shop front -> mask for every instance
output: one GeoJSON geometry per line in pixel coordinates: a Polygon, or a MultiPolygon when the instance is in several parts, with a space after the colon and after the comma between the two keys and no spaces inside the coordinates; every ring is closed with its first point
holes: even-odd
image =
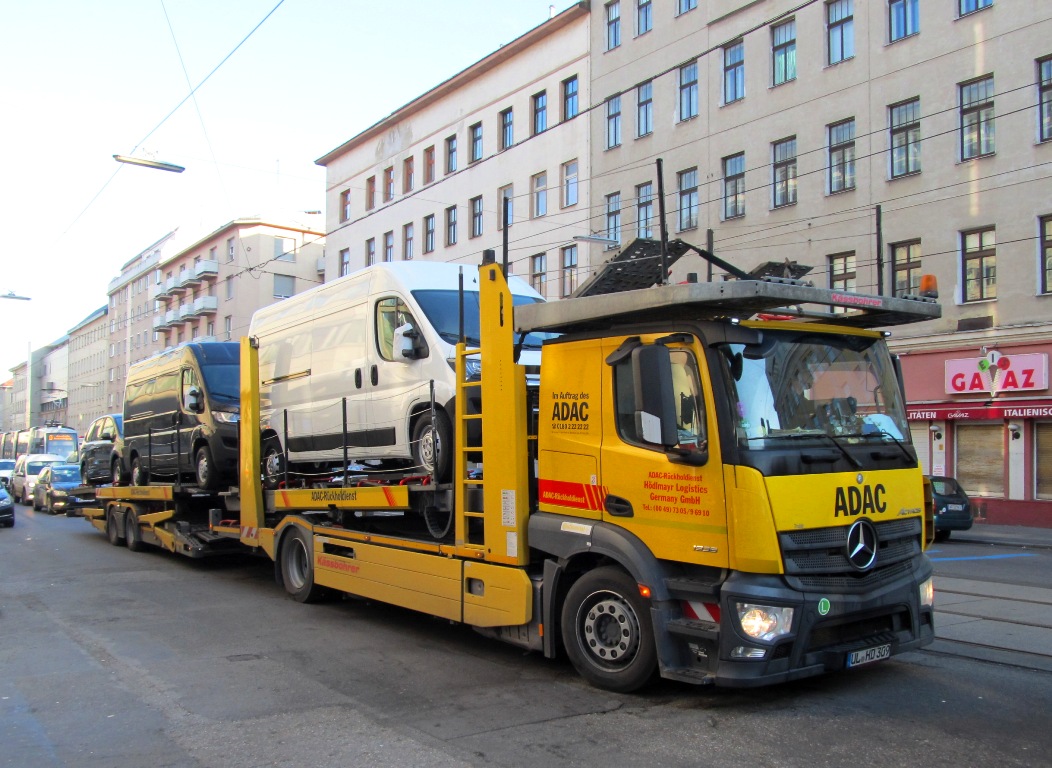
{"type": "Polygon", "coordinates": [[[1000,524],[1052,527],[1052,394],[1049,390],[1048,361],[1050,344],[928,352],[912,351],[901,355],[912,439],[926,474],[956,477],[975,503],[977,522],[1000,524]]]}

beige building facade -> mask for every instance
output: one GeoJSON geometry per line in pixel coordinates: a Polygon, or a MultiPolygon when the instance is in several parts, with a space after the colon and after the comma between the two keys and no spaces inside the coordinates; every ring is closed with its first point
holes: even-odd
{"type": "Polygon", "coordinates": [[[67,424],[83,436],[93,420],[109,412],[106,406],[106,388],[109,339],[108,305],[101,307],[70,329],[68,336],[68,384],[67,424]]]}
{"type": "Polygon", "coordinates": [[[378,262],[414,259],[449,262],[479,263],[484,248],[502,252],[504,199],[510,200],[509,262],[512,273],[529,280],[544,295],[552,299],[570,293],[587,275],[587,265],[573,236],[589,233],[589,140],[586,108],[589,103],[588,4],[579,2],[431,90],[316,161],[327,169],[327,238],[326,275],[330,279],[378,262]]]}

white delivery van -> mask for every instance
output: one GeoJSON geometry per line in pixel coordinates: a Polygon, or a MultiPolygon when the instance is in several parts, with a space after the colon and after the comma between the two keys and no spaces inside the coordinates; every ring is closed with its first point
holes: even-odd
{"type": "MultiPolygon", "coordinates": [[[[324,471],[342,465],[345,442],[349,461],[378,459],[411,471],[433,475],[440,481],[448,478],[452,468],[452,425],[455,391],[454,350],[459,334],[459,278],[464,280],[464,332],[469,346],[479,343],[478,270],[476,265],[424,262],[400,262],[374,265],[256,311],[248,334],[258,340],[264,476],[269,487],[275,487],[284,475],[283,455],[286,448],[290,472],[324,471]],[[435,421],[431,416],[431,381],[434,385],[435,421]]],[[[532,334],[523,341],[519,363],[539,367],[541,337],[532,334]]],[[[509,280],[515,304],[543,301],[542,297],[519,278],[509,280]]]]}

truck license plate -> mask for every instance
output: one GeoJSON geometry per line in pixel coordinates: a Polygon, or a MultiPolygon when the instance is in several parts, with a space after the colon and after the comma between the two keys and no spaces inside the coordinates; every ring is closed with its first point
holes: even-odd
{"type": "Polygon", "coordinates": [[[890,658],[891,654],[891,644],[886,644],[853,652],[848,655],[847,662],[847,667],[855,667],[885,659],[890,658]]]}

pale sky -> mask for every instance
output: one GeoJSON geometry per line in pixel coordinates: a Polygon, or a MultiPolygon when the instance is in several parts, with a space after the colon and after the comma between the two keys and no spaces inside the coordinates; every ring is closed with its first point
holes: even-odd
{"type": "MultiPolygon", "coordinates": [[[[273,0],[0,0],[0,102],[3,106],[0,220],[7,245],[0,256],[0,292],[32,297],[30,301],[0,300],[0,382],[35,349],[57,340],[107,301],[107,287],[124,263],[174,229],[199,237],[240,216],[284,214],[321,229],[325,218],[303,212],[324,209],[324,170],[313,161],[422,93],[548,19],[551,0],[379,0],[285,0],[195,94],[147,138],[156,126],[279,4],[273,0]],[[182,175],[118,164],[111,156],[134,154],[187,167],[182,175]]],[[[557,13],[573,4],[567,0],[554,0],[557,13]]]]}

